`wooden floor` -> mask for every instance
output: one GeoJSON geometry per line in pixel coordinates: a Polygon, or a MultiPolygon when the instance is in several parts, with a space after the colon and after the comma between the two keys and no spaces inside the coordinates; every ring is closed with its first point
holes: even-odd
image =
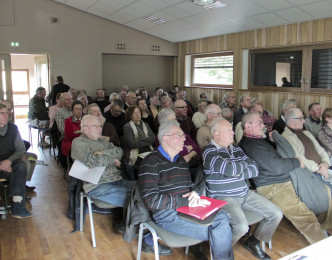
{"type": "MultiPolygon", "coordinates": [[[[32,198],[26,207],[33,213],[33,217],[24,220],[13,218],[9,215],[7,219],[0,221],[0,259],[6,260],[25,259],[90,259],[98,259],[119,260],[136,259],[137,247],[137,239],[130,243],[125,242],[121,236],[113,231],[115,219],[110,215],[94,214],[97,248],[92,248],[88,216],[84,228],[84,232],[71,233],[74,223],[66,217],[67,209],[67,183],[63,177],[63,170],[48,153],[48,149],[43,152],[36,147],[31,147],[31,151],[36,153],[48,166],[41,166],[37,165],[32,180],[28,185],[36,186],[36,190],[27,195],[32,198]]],[[[284,219],[272,238],[273,248],[267,252],[274,260],[307,246],[307,242],[292,225],[288,220],[284,219]]],[[[253,255],[243,248],[239,241],[234,247],[235,259],[240,260],[256,259],[253,255]]],[[[192,254],[184,255],[184,249],[173,249],[173,254],[160,259],[178,260],[187,259],[185,260],[196,259],[192,254]]],[[[154,260],[153,254],[142,253],[142,260],[154,260]]],[[[208,243],[203,246],[205,251],[209,256],[208,243]]]]}

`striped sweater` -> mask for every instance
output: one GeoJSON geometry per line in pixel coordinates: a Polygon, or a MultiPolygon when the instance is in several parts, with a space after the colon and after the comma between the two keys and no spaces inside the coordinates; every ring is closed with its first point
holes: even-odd
{"type": "Polygon", "coordinates": [[[248,192],[249,189],[245,180],[251,178],[258,176],[258,170],[255,162],[244,153],[240,147],[231,145],[229,149],[221,147],[212,140],[210,144],[205,147],[203,151],[203,167],[207,183],[207,196],[214,198],[220,196],[245,196],[248,192]]]}
{"type": "Polygon", "coordinates": [[[183,206],[188,206],[188,199],[181,196],[193,190],[195,190],[194,185],[191,179],[191,175],[187,164],[184,159],[180,156],[173,162],[169,161],[158,149],[151,153],[142,161],[138,178],[138,188],[147,207],[154,213],[160,210],[173,210],[183,206]]]}

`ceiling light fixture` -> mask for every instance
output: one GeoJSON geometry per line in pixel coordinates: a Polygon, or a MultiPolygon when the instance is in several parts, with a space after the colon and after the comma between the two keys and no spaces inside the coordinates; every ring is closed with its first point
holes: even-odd
{"type": "Polygon", "coordinates": [[[160,19],[156,21],[154,21],[155,24],[159,24],[167,22],[166,21],[162,19],[160,19]]]}
{"type": "Polygon", "coordinates": [[[215,8],[219,8],[224,7],[227,5],[217,0],[192,0],[190,1],[197,5],[202,6],[207,9],[215,8]]]}
{"type": "Polygon", "coordinates": [[[143,19],[150,21],[153,20],[157,18],[156,16],[151,16],[153,15],[149,16],[143,19]]]}

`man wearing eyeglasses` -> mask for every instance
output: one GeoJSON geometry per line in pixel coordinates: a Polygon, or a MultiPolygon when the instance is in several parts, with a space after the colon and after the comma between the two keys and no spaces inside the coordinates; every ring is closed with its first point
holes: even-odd
{"type": "Polygon", "coordinates": [[[115,99],[111,102],[110,109],[110,110],[104,113],[103,116],[104,117],[105,117],[107,123],[111,123],[114,126],[119,137],[120,138],[122,137],[124,133],[123,131],[123,127],[125,123],[125,115],[123,111],[124,104],[122,100],[120,99],[115,99]]]}
{"type": "MultiPolygon", "coordinates": [[[[185,139],[185,134],[176,121],[168,121],[160,125],[158,135],[160,145],[157,149],[148,155],[142,162],[138,179],[138,187],[146,206],[150,211],[154,220],[158,226],[178,234],[194,238],[200,240],[209,240],[210,242],[213,259],[234,259],[231,242],[231,232],[227,215],[224,211],[220,211],[211,225],[207,226],[198,224],[188,220],[179,217],[176,209],[184,206],[195,207],[208,205],[209,202],[200,198],[198,187],[191,181],[191,175],[186,162],[178,153],[182,151],[185,139]]],[[[153,246],[152,241],[144,241],[143,246],[146,251],[153,252],[153,246]]],[[[199,259],[207,259],[198,248],[195,255],[199,259]]]]}
{"type": "Polygon", "coordinates": [[[181,128],[186,134],[190,135],[192,139],[196,142],[197,130],[191,118],[187,116],[187,103],[183,100],[176,100],[174,103],[174,111],[176,114],[177,121],[179,122],[181,128]]]}
{"type": "MultiPolygon", "coordinates": [[[[267,141],[263,137],[263,126],[259,115],[253,112],[248,112],[242,119],[242,124],[244,128],[244,135],[239,145],[247,155],[257,163],[259,171],[259,175],[253,179],[258,193],[268,199],[280,208],[286,218],[290,220],[295,227],[303,234],[310,244],[312,244],[326,238],[326,234],[323,231],[323,221],[320,223],[314,213],[309,209],[305,203],[301,201],[295,191],[291,177],[290,172],[300,167],[304,168],[303,161],[300,156],[292,158],[284,158],[280,156],[275,148],[267,141]]],[[[304,120],[300,111],[294,116],[299,119],[292,119],[300,122],[304,120]]],[[[327,227],[331,221],[327,218],[326,221],[327,227]]],[[[298,127],[302,128],[300,123],[298,127]]],[[[331,205],[329,210],[331,212],[331,205]]]]}
{"type": "MultiPolygon", "coordinates": [[[[244,153],[240,147],[231,144],[234,142],[234,134],[231,123],[222,118],[216,118],[210,126],[212,137],[211,143],[203,149],[203,167],[206,178],[206,182],[207,186],[206,191],[208,196],[213,198],[227,201],[228,203],[224,208],[230,216],[230,224],[232,228],[232,244],[235,245],[238,240],[248,232],[249,228],[245,214],[243,210],[251,212],[262,217],[262,219],[253,233],[243,244],[246,249],[254,254],[259,259],[272,259],[260,248],[260,241],[269,242],[283,216],[281,210],[267,199],[249,190],[246,180],[258,176],[258,170],[255,162],[244,153]]],[[[257,118],[251,122],[252,127],[259,127],[264,126],[261,119],[257,113],[257,118]]]]}
{"type": "Polygon", "coordinates": [[[0,179],[5,179],[9,180],[10,184],[10,195],[13,201],[10,210],[13,217],[20,218],[28,218],[32,216],[32,215],[29,211],[25,209],[26,187],[25,182],[26,184],[27,168],[25,162],[21,159],[25,151],[25,147],[22,139],[18,130],[17,126],[9,122],[8,123],[9,112],[7,107],[4,103],[0,103],[0,179]]]}

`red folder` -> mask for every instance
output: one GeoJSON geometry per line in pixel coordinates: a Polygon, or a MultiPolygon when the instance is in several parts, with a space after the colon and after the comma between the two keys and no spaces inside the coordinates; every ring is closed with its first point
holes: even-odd
{"type": "Polygon", "coordinates": [[[208,206],[204,207],[189,207],[189,206],[177,208],[176,211],[181,213],[189,215],[196,218],[200,220],[204,220],[205,219],[215,212],[217,211],[228,203],[228,202],[221,200],[213,199],[208,197],[202,196],[199,198],[204,199],[209,201],[212,203],[208,206]]]}

